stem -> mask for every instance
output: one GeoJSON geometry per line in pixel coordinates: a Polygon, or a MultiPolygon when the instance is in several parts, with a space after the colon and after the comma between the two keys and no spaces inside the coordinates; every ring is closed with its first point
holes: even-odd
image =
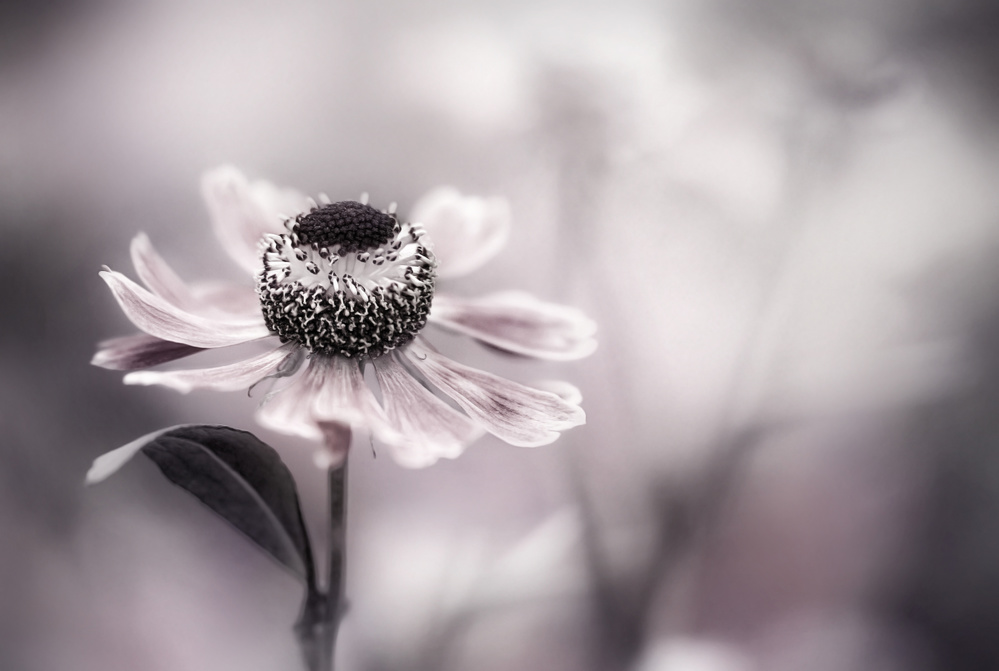
{"type": "Polygon", "coordinates": [[[329,567],[326,597],[329,611],[339,620],[344,607],[345,552],[346,548],[346,507],[347,461],[345,460],[341,465],[330,469],[328,473],[330,526],[328,551],[329,567]]]}
{"type": "MultiPolygon", "coordinates": [[[[346,509],[347,461],[345,456],[342,462],[328,469],[329,526],[327,559],[328,575],[325,592],[313,584],[309,586],[301,616],[295,627],[308,671],[334,671],[336,643],[339,625],[346,608],[344,596],[346,543],[346,509]]],[[[327,446],[335,453],[345,454],[351,438],[350,427],[338,424],[325,427],[327,446]]]]}

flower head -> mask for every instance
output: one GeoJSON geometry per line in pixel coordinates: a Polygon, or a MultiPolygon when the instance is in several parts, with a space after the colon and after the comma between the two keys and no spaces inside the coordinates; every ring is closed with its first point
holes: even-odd
{"type": "Polygon", "coordinates": [[[272,429],[338,446],[343,425],[366,429],[392,448],[397,461],[408,466],[425,466],[442,457],[454,457],[486,430],[513,445],[531,446],[551,443],[564,430],[585,422],[577,393],[564,383],[550,391],[529,387],[458,363],[438,353],[421,334],[428,323],[478,339],[490,347],[522,356],[556,360],[580,359],[593,351],[595,325],[579,311],[513,291],[468,299],[436,292],[437,282],[478,269],[505,244],[510,218],[504,201],[464,197],[452,189],[439,189],[426,196],[414,210],[412,223],[398,219],[393,207],[381,212],[365,202],[314,200],[264,182],[250,182],[234,168],[223,167],[206,174],[202,184],[216,234],[233,259],[253,276],[245,285],[184,283],[157,253],[144,233],[132,240],[132,260],[143,287],[109,268],[101,273],[126,315],[143,333],[103,342],[92,363],[127,372],[126,384],[160,384],[182,392],[198,389],[225,391],[245,389],[271,377],[281,381],[258,408],[258,421],[272,429]],[[268,345],[265,351],[222,366],[181,370],[153,370],[149,368],[209,349],[226,348],[254,340],[268,345]],[[364,367],[372,366],[381,401],[364,378],[364,367]]]}

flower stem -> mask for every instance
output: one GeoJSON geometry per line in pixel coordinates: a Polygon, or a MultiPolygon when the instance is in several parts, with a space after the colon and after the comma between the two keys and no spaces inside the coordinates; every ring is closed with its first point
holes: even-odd
{"type": "MultiPolygon", "coordinates": [[[[345,457],[342,462],[329,468],[328,473],[329,510],[328,575],[325,592],[314,585],[310,585],[296,629],[308,671],[334,671],[336,644],[339,625],[345,610],[344,586],[346,547],[346,510],[347,462],[345,457]]],[[[350,440],[350,431],[347,426],[338,432],[338,440],[343,442],[344,452],[350,440]]]]}

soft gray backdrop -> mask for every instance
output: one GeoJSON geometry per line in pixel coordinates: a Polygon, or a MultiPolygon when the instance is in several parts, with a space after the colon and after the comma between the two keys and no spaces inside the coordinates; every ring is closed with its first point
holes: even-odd
{"type": "MultiPolygon", "coordinates": [[[[197,187],[202,170],[230,161],[254,176],[344,200],[368,191],[375,204],[408,207],[437,184],[510,199],[515,226],[508,249],[456,290],[473,293],[512,287],[583,308],[600,323],[600,349],[585,362],[551,365],[512,361],[436,333],[448,355],[523,380],[566,378],[581,387],[589,422],[550,446],[526,451],[486,437],[459,459],[420,471],[403,470],[363,436],[355,441],[351,479],[347,617],[340,650],[344,669],[541,669],[742,670],[991,669],[999,667],[999,648],[989,634],[999,623],[999,452],[995,252],[999,206],[996,105],[999,18],[989,3],[963,0],[683,2],[293,2],[60,0],[0,3],[0,262],[3,324],[0,354],[0,670],[291,669],[299,662],[290,626],[300,604],[297,584],[140,460],[100,487],[84,490],[82,476],[95,456],[160,426],[197,421],[253,429],[253,398],[122,386],[118,374],[88,366],[95,341],[132,330],[96,274],[102,263],[129,273],[128,241],[143,230],[185,278],[239,277],[212,237],[197,187]]],[[[312,466],[308,445],[260,430],[282,453],[300,482],[309,524],[322,544],[323,474],[312,466]]]]}

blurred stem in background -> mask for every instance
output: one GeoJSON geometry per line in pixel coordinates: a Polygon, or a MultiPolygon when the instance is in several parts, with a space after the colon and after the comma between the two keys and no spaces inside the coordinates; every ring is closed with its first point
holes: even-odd
{"type": "MultiPolygon", "coordinates": [[[[339,625],[346,609],[345,592],[347,470],[347,461],[345,456],[343,460],[330,466],[327,473],[328,480],[329,522],[327,554],[328,576],[325,590],[310,587],[300,617],[295,627],[308,671],[333,671],[339,625]]],[[[350,426],[338,424],[326,426],[327,446],[333,455],[347,454],[351,438],[350,426]]]]}

